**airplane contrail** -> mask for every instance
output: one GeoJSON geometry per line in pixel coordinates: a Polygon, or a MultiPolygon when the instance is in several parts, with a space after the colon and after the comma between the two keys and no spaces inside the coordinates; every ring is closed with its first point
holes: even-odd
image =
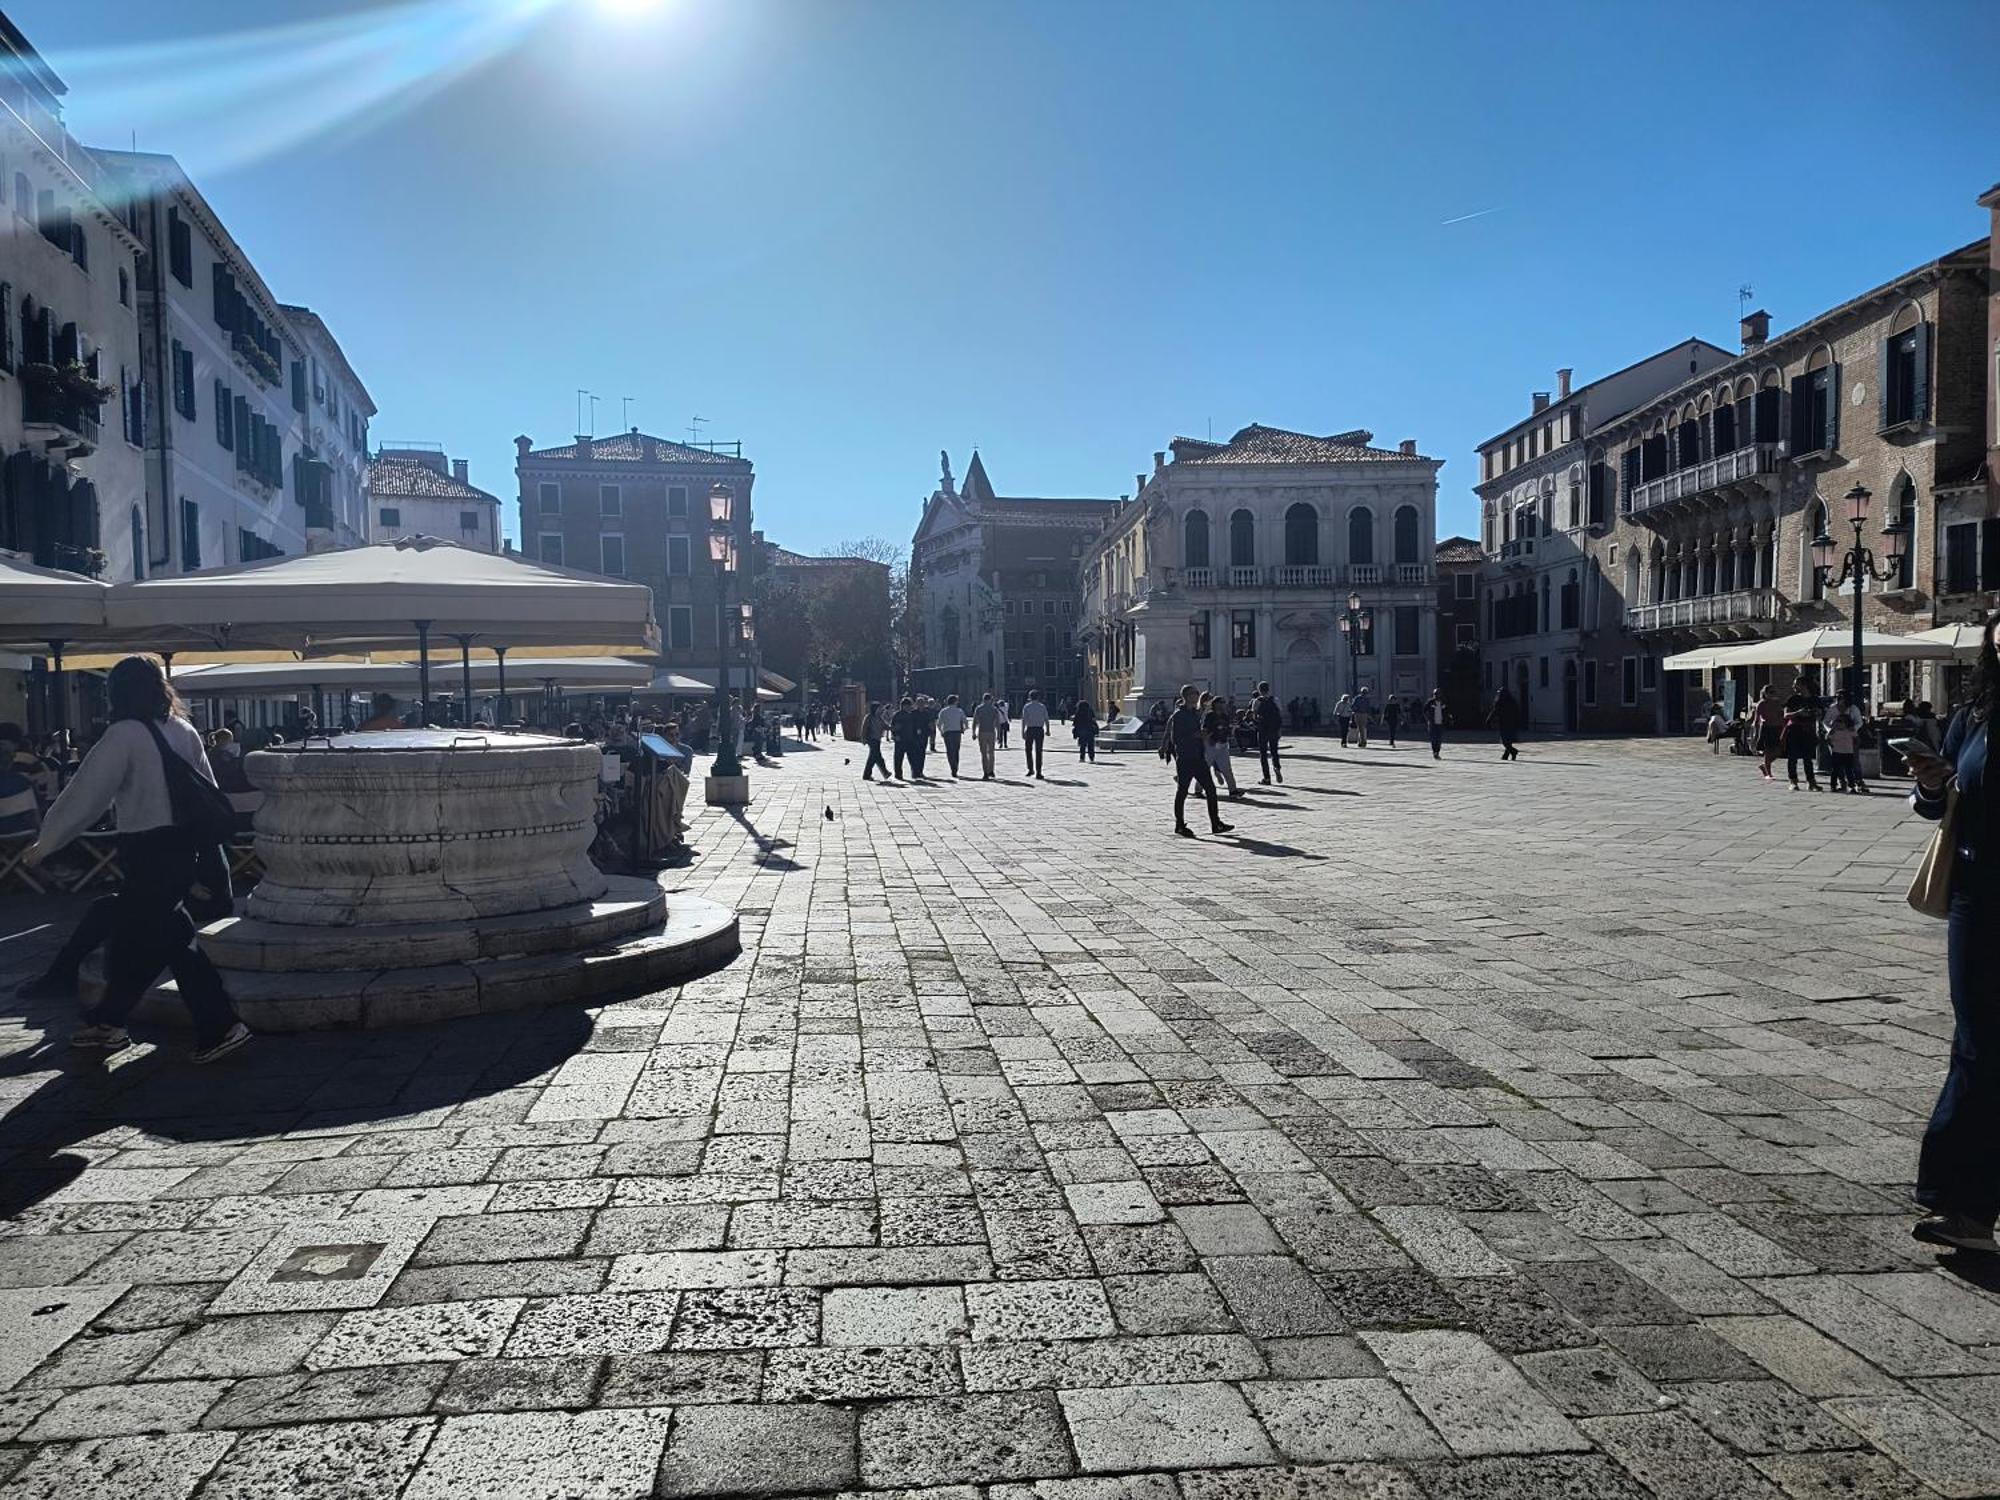
{"type": "Polygon", "coordinates": [[[1448,226],[1458,224],[1489,215],[1501,211],[1501,206],[1496,206],[1441,221],[1441,226],[1448,226]]]}

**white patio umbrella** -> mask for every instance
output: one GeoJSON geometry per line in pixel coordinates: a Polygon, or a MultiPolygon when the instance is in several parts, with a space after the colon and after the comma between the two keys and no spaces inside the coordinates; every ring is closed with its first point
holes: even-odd
{"type": "Polygon", "coordinates": [[[1978,656],[1985,631],[1983,625],[1962,623],[1939,626],[1932,629],[1916,633],[1915,639],[1934,641],[1949,648],[1953,656],[1963,659],[1973,659],[1978,656]]]}
{"type": "Polygon", "coordinates": [[[69,643],[103,637],[106,632],[106,598],[110,587],[84,575],[44,568],[0,555],[0,649],[16,649],[31,654],[48,654],[52,659],[56,727],[64,727],[64,648],[69,643]]]}
{"type": "Polygon", "coordinates": [[[1723,643],[1694,649],[1665,658],[1661,664],[1665,671],[1705,671],[1721,664],[1726,652],[1731,648],[1723,643]]]}
{"type": "Polygon", "coordinates": [[[351,652],[416,643],[420,693],[429,700],[429,641],[434,633],[457,640],[469,698],[473,644],[493,649],[504,673],[504,651],[515,646],[558,645],[584,639],[644,654],[660,649],[650,588],[415,535],[357,548],[261,561],[242,566],[118,585],[106,596],[107,625],[133,639],[188,639],[216,646],[250,643],[351,652]]]}
{"type": "MultiPolygon", "coordinates": [[[[1784,636],[1722,648],[1714,652],[1711,666],[1808,665],[1831,659],[1847,660],[1853,655],[1854,641],[1851,627],[1820,627],[1784,636]]],[[[1920,635],[1864,631],[1862,637],[1863,655],[1880,660],[1901,661],[1948,658],[1953,654],[1950,647],[1920,635]]]]}

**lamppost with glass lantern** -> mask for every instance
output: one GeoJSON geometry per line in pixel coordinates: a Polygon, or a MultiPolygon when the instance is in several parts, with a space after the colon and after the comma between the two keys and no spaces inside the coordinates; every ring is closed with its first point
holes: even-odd
{"type": "Polygon", "coordinates": [[[1359,593],[1351,592],[1346,601],[1346,607],[1338,622],[1338,627],[1347,640],[1350,660],[1349,694],[1353,695],[1359,692],[1358,661],[1364,636],[1372,631],[1372,611],[1363,608],[1359,593]]]}
{"type": "Polygon", "coordinates": [[[1811,543],[1813,567],[1822,585],[1836,591],[1851,580],[1853,588],[1852,629],[1852,654],[1847,684],[1851,703],[1860,708],[1864,705],[1863,594],[1866,579],[1886,584],[1898,578],[1910,538],[1901,518],[1891,518],[1881,529],[1886,566],[1878,570],[1873,551],[1863,543],[1862,536],[1872,494],[1866,487],[1858,483],[1845,495],[1848,521],[1854,532],[1854,544],[1841,555],[1838,543],[1824,530],[1811,543]]]}
{"type": "Polygon", "coordinates": [[[733,494],[728,486],[719,482],[712,487],[709,497],[709,549],[716,576],[716,627],[718,666],[714,721],[717,744],[710,770],[711,778],[740,778],[744,774],[728,719],[730,647],[734,618],[728,604],[729,582],[738,564],[732,520],[733,494]]]}

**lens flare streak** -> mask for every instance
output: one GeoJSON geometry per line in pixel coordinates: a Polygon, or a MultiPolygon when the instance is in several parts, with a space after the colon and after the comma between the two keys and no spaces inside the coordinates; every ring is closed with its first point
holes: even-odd
{"type": "Polygon", "coordinates": [[[194,38],[68,53],[55,62],[103,135],[136,130],[140,149],[169,149],[192,175],[246,167],[289,150],[381,124],[515,48],[562,0],[421,0],[355,15],[194,38]]]}

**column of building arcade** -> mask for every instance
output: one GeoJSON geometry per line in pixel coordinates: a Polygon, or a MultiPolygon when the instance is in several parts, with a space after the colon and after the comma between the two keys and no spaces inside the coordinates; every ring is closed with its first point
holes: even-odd
{"type": "Polygon", "coordinates": [[[1769,519],[1692,535],[1655,538],[1649,550],[1649,565],[1644,574],[1645,591],[1638,603],[1647,605],[1774,588],[1776,527],[1769,519]]]}

